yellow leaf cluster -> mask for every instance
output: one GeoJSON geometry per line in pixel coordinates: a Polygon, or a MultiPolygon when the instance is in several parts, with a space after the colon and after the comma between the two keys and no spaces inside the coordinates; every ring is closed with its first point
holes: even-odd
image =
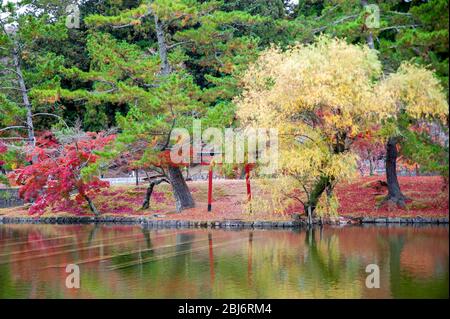
{"type": "Polygon", "coordinates": [[[330,130],[343,129],[350,129],[354,126],[360,126],[360,121],[369,118],[370,113],[377,114],[375,109],[372,113],[373,91],[373,81],[381,75],[381,65],[375,52],[364,46],[349,45],[343,40],[321,37],[315,44],[295,46],[286,51],[273,47],[263,53],[258,62],[251,66],[243,79],[244,91],[241,97],[237,100],[238,108],[238,115],[244,125],[273,126],[282,127],[287,122],[304,121],[308,112],[317,112],[323,114],[322,123],[330,130]]]}
{"type": "Polygon", "coordinates": [[[440,118],[443,122],[448,115],[448,103],[442,87],[439,81],[430,70],[408,63],[403,63],[396,73],[391,74],[378,84],[376,88],[376,98],[380,107],[380,111],[393,116],[403,111],[407,113],[412,117],[417,119],[431,117],[440,118]]]}

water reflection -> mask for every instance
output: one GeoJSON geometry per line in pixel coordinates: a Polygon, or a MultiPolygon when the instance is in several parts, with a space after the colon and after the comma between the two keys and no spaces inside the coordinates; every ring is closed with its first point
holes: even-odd
{"type": "Polygon", "coordinates": [[[427,226],[423,227],[351,227],[285,231],[279,230],[245,230],[237,231],[194,229],[173,230],[165,229],[149,229],[138,226],[82,225],[0,225],[0,298],[220,298],[448,298],[449,248],[448,227],[427,226]],[[79,264],[81,272],[81,289],[65,288],[65,266],[70,263],[79,264]],[[381,286],[378,290],[365,288],[365,266],[373,263],[379,265],[381,274],[381,286]]]}

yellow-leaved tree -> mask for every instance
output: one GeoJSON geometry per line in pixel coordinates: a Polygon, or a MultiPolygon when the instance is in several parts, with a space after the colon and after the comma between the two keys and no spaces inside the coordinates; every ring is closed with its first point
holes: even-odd
{"type": "MultiPolygon", "coordinates": [[[[236,100],[238,117],[243,127],[277,128],[279,133],[279,162],[277,177],[290,187],[284,190],[283,194],[302,203],[307,214],[310,218],[322,202],[329,203],[329,207],[336,208],[333,190],[336,184],[351,177],[356,171],[356,154],[352,152],[351,146],[359,135],[384,120],[395,117],[398,112],[397,102],[400,98],[395,94],[395,83],[408,83],[397,78],[405,76],[404,68],[397,74],[383,80],[382,67],[375,51],[366,46],[349,44],[344,40],[322,36],[312,45],[298,45],[284,51],[273,46],[262,54],[257,62],[250,66],[243,79],[243,93],[236,100]]],[[[419,99],[412,92],[405,92],[401,99],[406,101],[419,99]]],[[[418,104],[411,104],[411,110],[420,111],[427,99],[420,93],[425,102],[418,104]]]]}
{"type": "Polygon", "coordinates": [[[331,200],[333,187],[341,180],[350,178],[355,171],[356,157],[350,150],[351,143],[358,133],[379,119],[380,111],[374,101],[374,84],[382,74],[381,65],[375,52],[364,46],[349,45],[343,40],[320,37],[316,43],[309,45],[298,45],[284,51],[274,47],[264,52],[256,63],[251,66],[243,79],[244,91],[236,101],[238,108],[238,116],[243,126],[270,128],[279,129],[279,156],[278,177],[289,181],[291,188],[284,193],[289,197],[294,198],[303,204],[306,213],[313,213],[325,192],[331,200]]]}

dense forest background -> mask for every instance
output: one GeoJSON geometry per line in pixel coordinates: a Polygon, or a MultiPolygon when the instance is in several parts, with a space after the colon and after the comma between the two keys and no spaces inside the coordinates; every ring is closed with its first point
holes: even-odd
{"type": "MultiPolygon", "coordinates": [[[[353,112],[362,106],[359,100],[352,101],[348,114],[342,111],[342,105],[313,105],[317,110],[302,109],[289,119],[295,121],[300,117],[319,121],[324,114],[321,108],[329,106],[334,120],[330,134],[313,124],[316,131],[331,150],[317,166],[317,180],[312,181],[310,172],[305,178],[312,184],[305,207],[315,208],[324,191],[330,197],[338,178],[322,171],[334,157],[347,156],[350,144],[359,140],[359,156],[370,163],[385,157],[388,192],[387,199],[403,207],[407,198],[401,192],[397,177],[398,152],[412,164],[419,164],[423,172],[443,175],[448,185],[448,136],[445,132],[448,123],[449,21],[448,0],[395,0],[379,1],[357,0],[306,0],[302,1],[266,0],[88,0],[84,1],[25,0],[2,3],[0,17],[0,127],[1,139],[9,144],[8,153],[4,141],[0,146],[0,168],[9,171],[31,164],[28,168],[17,170],[16,183],[31,191],[28,198],[33,199],[48,181],[56,181],[65,191],[55,188],[55,199],[63,192],[69,197],[74,188],[86,200],[94,213],[98,213],[87,194],[103,184],[97,179],[102,168],[125,165],[130,169],[150,170],[162,179],[153,181],[149,187],[148,200],[154,186],[167,180],[173,187],[178,211],[195,205],[180,168],[169,161],[170,135],[174,127],[192,130],[193,119],[201,119],[204,127],[240,127],[237,102],[245,86],[252,89],[254,80],[243,78],[249,66],[262,57],[270,57],[270,48],[275,46],[280,50],[310,50],[334,68],[329,75],[348,76],[356,85],[369,88],[376,80],[367,76],[381,64],[381,79],[395,90],[388,95],[399,99],[390,106],[391,117],[381,123],[375,122],[353,137],[352,132],[363,126],[353,125],[337,130],[339,122],[352,113],[351,123],[359,123],[364,116],[353,112]],[[347,48],[358,56],[364,56],[352,70],[351,56],[343,56],[341,65],[328,56],[337,49],[336,54],[344,54],[347,48]],[[110,141],[111,129],[118,133],[113,149],[103,151],[104,162],[96,160],[99,153],[110,141]],[[37,178],[43,169],[48,173],[47,179],[37,178]],[[295,45],[315,44],[301,49],[295,45]],[[89,188],[83,183],[93,177],[89,188]],[[441,86],[445,88],[446,100],[442,94],[441,86]],[[51,156],[44,153],[51,148],[51,156]]],[[[381,107],[389,98],[366,105],[365,114],[381,107]]],[[[343,79],[335,78],[328,92],[343,84],[343,79]]],[[[48,205],[48,198],[42,198],[42,206],[48,205]]],[[[295,97],[300,92],[285,92],[295,97]]],[[[305,59],[312,65],[318,61],[305,59]]],[[[339,98],[347,93],[339,90],[339,98]]],[[[345,167],[353,167],[350,160],[345,167]]],[[[317,77],[314,72],[306,77],[317,77]]]]}
{"type": "MultiPolygon", "coordinates": [[[[234,114],[231,98],[239,93],[238,77],[249,62],[253,61],[260,51],[273,44],[287,46],[296,42],[308,43],[321,33],[345,38],[352,43],[366,43],[370,37],[374,47],[378,50],[386,73],[396,70],[402,61],[412,60],[435,70],[444,87],[448,87],[448,0],[368,1],[379,6],[381,19],[379,28],[369,29],[364,24],[366,14],[363,8],[367,1],[352,0],[346,1],[307,0],[297,2],[278,0],[226,0],[221,2],[211,1],[156,1],[167,13],[165,36],[170,47],[169,56],[178,71],[188,74],[192,79],[190,90],[202,96],[197,100],[212,123],[232,123],[234,114]]],[[[107,91],[112,88],[108,82],[120,83],[127,74],[137,77],[132,85],[149,91],[149,80],[143,73],[151,69],[150,65],[157,49],[157,35],[154,26],[147,20],[122,28],[115,27],[127,20],[145,0],[94,0],[80,1],[81,24],[79,29],[69,29],[65,26],[67,5],[78,1],[30,0],[23,2],[22,16],[15,18],[20,30],[19,40],[22,72],[34,111],[54,113],[61,116],[70,124],[81,118],[84,130],[97,131],[117,125],[117,114],[126,115],[134,101],[130,93],[120,92],[92,95],[93,91],[107,91]],[[101,72],[108,72],[115,68],[123,71],[112,76],[114,81],[98,80],[101,72]]],[[[17,113],[23,101],[18,91],[10,88],[11,74],[3,70],[1,77],[2,85],[0,100],[4,106],[8,105],[9,114],[17,113]]],[[[35,130],[47,129],[54,119],[47,117],[35,117],[35,130]]],[[[11,51],[1,49],[2,61],[12,62],[11,51]]],[[[0,120],[7,124],[14,122],[3,109],[0,120]]]]}

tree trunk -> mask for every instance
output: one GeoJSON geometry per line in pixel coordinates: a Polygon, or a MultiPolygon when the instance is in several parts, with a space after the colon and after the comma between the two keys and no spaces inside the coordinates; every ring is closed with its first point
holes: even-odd
{"type": "MultiPolygon", "coordinates": [[[[368,45],[370,49],[375,49],[375,47],[373,38],[373,34],[370,30],[367,36],[366,35],[366,39],[367,45],[368,45]]],[[[361,5],[364,9],[368,4],[368,1],[366,0],[361,0],[361,5]]]]}
{"type": "Polygon", "coordinates": [[[152,195],[154,187],[164,182],[170,183],[167,179],[163,178],[159,179],[157,179],[151,182],[148,188],[147,187],[146,195],[144,201],[142,205],[142,209],[148,209],[150,206],[151,195],[152,195]]]}
{"type": "Polygon", "coordinates": [[[142,205],[142,209],[148,209],[150,207],[150,203],[151,195],[152,195],[155,184],[152,182],[147,189],[144,201],[142,205]]]}
{"type": "Polygon", "coordinates": [[[88,204],[90,209],[94,214],[96,216],[100,216],[100,212],[97,209],[95,205],[89,197],[90,196],[84,195],[84,197],[88,204]]]}
{"type": "Polygon", "coordinates": [[[311,221],[314,213],[315,208],[316,208],[321,195],[322,195],[325,190],[329,189],[330,185],[330,181],[328,177],[321,177],[315,186],[308,199],[308,201],[305,205],[304,210],[307,216],[308,216],[308,220],[311,221]]]}
{"type": "Polygon", "coordinates": [[[372,176],[374,175],[374,160],[372,156],[370,156],[369,159],[369,175],[372,176]]]}
{"type": "Polygon", "coordinates": [[[169,178],[170,182],[172,186],[174,195],[176,202],[176,207],[177,213],[185,209],[191,208],[195,207],[195,203],[188,187],[184,179],[181,171],[178,167],[174,167],[170,166],[168,170],[169,178]]]}
{"type": "Polygon", "coordinates": [[[156,14],[154,14],[154,19],[156,34],[157,37],[159,54],[161,62],[161,74],[164,75],[169,75],[171,72],[171,68],[168,59],[168,50],[167,46],[164,32],[163,27],[158,18],[156,14]]]}
{"type": "Polygon", "coordinates": [[[373,37],[372,31],[371,33],[370,31],[366,38],[367,43],[369,47],[369,48],[374,50],[375,48],[373,37]]]}
{"type": "Polygon", "coordinates": [[[405,201],[406,197],[402,194],[398,180],[397,175],[396,165],[398,153],[397,148],[397,138],[392,137],[388,139],[386,146],[386,160],[385,164],[386,168],[386,176],[388,188],[388,194],[386,198],[382,202],[390,201],[402,207],[405,207],[405,201]]]}
{"type": "MultiPolygon", "coordinates": [[[[169,180],[172,186],[174,195],[176,201],[176,205],[177,213],[185,209],[191,208],[195,207],[195,203],[187,185],[184,179],[180,168],[170,166],[168,170],[169,180]]],[[[156,13],[151,12],[153,15],[158,45],[159,56],[161,63],[161,69],[160,73],[162,76],[166,76],[170,74],[172,70],[170,63],[168,59],[168,48],[165,36],[164,27],[160,21],[156,13]]]]}
{"type": "MultiPolygon", "coordinates": [[[[21,67],[19,56],[19,53],[17,49],[17,44],[13,51],[13,58],[15,70],[17,75],[17,79],[22,97],[23,103],[26,109],[26,120],[28,135],[29,142],[34,150],[35,144],[35,140],[34,127],[32,117],[32,108],[31,104],[29,100],[28,93],[22,72],[21,67]]],[[[35,162],[35,160],[32,161],[35,162]]]]}

